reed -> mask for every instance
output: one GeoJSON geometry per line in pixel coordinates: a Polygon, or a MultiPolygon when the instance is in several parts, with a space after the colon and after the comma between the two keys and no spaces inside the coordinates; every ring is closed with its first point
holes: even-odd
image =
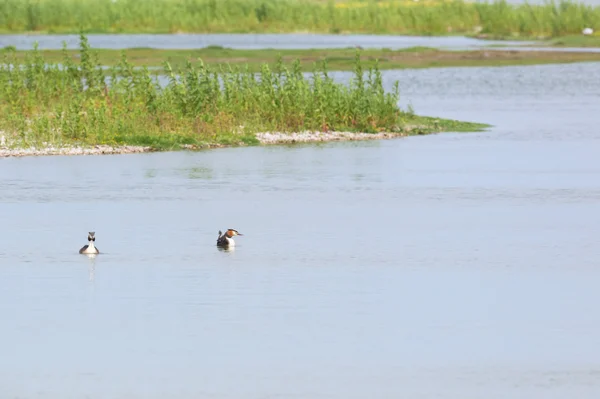
{"type": "Polygon", "coordinates": [[[460,0],[383,1],[373,0],[351,1],[280,0],[0,0],[0,32],[22,32],[31,31],[57,33],[84,31],[90,33],[172,33],[180,32],[219,33],[309,32],[336,33],[342,32],[443,35],[448,34],[477,34],[498,37],[555,37],[571,34],[580,34],[584,27],[599,29],[600,7],[563,0],[559,2],[551,1],[539,5],[525,4],[510,4],[503,0],[483,3],[460,0]]]}
{"type": "MultiPolygon", "coordinates": [[[[169,80],[162,85],[147,67],[136,70],[124,55],[119,63],[107,70],[101,69],[96,52],[91,49],[85,36],[81,36],[79,62],[75,62],[65,49],[62,62],[48,61],[36,47],[20,60],[16,60],[14,51],[5,51],[0,74],[0,128],[15,147],[30,147],[104,144],[113,145],[143,145],[160,149],[179,148],[183,145],[202,146],[220,144],[257,144],[256,133],[270,131],[284,132],[319,131],[402,132],[408,124],[425,120],[398,109],[399,90],[397,81],[393,91],[387,93],[383,87],[381,74],[377,67],[364,72],[358,52],[355,61],[354,77],[348,85],[337,83],[329,74],[326,62],[315,68],[311,76],[301,73],[299,61],[287,65],[280,62],[272,69],[265,63],[259,73],[253,73],[244,67],[214,69],[201,63],[196,66],[188,62],[181,71],[176,71],[166,62],[163,73],[169,80]]],[[[444,126],[438,122],[421,125],[421,130],[444,130],[444,126]]],[[[456,125],[448,125],[459,130],[476,125],[456,125]]]]}

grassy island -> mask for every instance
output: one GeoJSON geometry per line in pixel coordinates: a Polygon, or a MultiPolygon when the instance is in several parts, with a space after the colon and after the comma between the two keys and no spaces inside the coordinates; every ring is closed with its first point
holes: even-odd
{"type": "MultiPolygon", "coordinates": [[[[329,75],[326,61],[315,66],[311,77],[303,74],[299,60],[287,65],[280,61],[272,68],[263,63],[258,74],[245,67],[213,68],[200,62],[187,64],[179,71],[166,62],[162,73],[168,81],[161,85],[147,67],[134,68],[125,56],[110,69],[102,69],[96,52],[89,47],[86,37],[82,35],[78,63],[66,50],[61,61],[47,60],[36,47],[20,58],[12,51],[4,51],[4,61],[0,73],[0,128],[5,144],[17,148],[106,145],[115,146],[143,146],[154,150],[260,144],[258,133],[275,133],[283,136],[300,132],[349,132],[398,135],[421,134],[446,131],[480,131],[485,125],[418,116],[398,108],[398,85],[390,92],[384,91],[380,70],[375,66],[365,71],[357,52],[354,64],[354,77],[347,86],[336,82],[329,75]]],[[[278,142],[270,136],[267,142],[278,142]]]]}
{"type": "Polygon", "coordinates": [[[9,33],[33,32],[48,33],[176,33],[287,33],[295,32],[436,35],[475,35],[498,38],[553,38],[568,35],[580,35],[585,26],[600,31],[600,7],[566,0],[541,4],[512,4],[502,0],[479,2],[459,0],[88,0],[0,0],[0,32],[9,33]]]}

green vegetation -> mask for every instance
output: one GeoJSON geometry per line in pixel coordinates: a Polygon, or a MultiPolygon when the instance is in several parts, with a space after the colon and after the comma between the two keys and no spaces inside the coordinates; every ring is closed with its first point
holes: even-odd
{"type": "MultiPolygon", "coordinates": [[[[227,68],[231,65],[247,66],[250,71],[260,72],[264,64],[268,64],[271,69],[276,68],[280,58],[287,64],[299,60],[301,71],[312,71],[315,63],[320,63],[327,59],[329,69],[339,71],[354,70],[356,49],[280,50],[241,50],[227,49],[215,46],[197,50],[168,50],[141,48],[124,50],[125,55],[130,63],[135,66],[162,67],[166,59],[173,68],[183,68],[189,62],[196,65],[199,59],[216,70],[227,68]]],[[[376,49],[360,50],[361,61],[366,68],[377,66],[380,70],[387,69],[416,68],[462,66],[493,66],[580,62],[585,61],[600,61],[600,53],[586,52],[510,51],[495,50],[461,51],[445,51],[424,47],[416,47],[402,50],[376,49]]],[[[53,62],[62,62],[66,53],[74,63],[80,58],[79,50],[62,51],[58,50],[40,51],[45,60],[53,62]]],[[[98,57],[100,65],[115,66],[119,63],[122,56],[122,50],[98,50],[98,57]]],[[[25,62],[28,51],[20,51],[15,54],[16,61],[25,62]]]]}
{"type": "Polygon", "coordinates": [[[108,71],[101,70],[97,55],[90,49],[86,37],[82,36],[78,63],[65,51],[61,64],[46,59],[36,47],[21,60],[16,59],[14,51],[5,51],[0,72],[0,128],[13,146],[82,145],[106,144],[151,146],[157,149],[176,149],[184,145],[201,146],[218,145],[257,144],[256,133],[268,131],[293,132],[309,130],[324,131],[336,130],[370,132],[380,131],[416,134],[448,130],[480,130],[484,125],[419,117],[398,108],[398,81],[392,92],[384,92],[381,74],[377,67],[364,71],[357,53],[354,66],[354,77],[348,86],[337,83],[329,76],[325,62],[308,78],[302,74],[299,61],[287,66],[280,62],[272,69],[264,63],[259,74],[252,73],[246,68],[215,69],[200,63],[196,67],[188,62],[179,74],[166,62],[164,73],[170,81],[162,87],[146,68],[135,70],[126,57],[108,71]]]}
{"type": "Polygon", "coordinates": [[[552,40],[547,44],[551,46],[558,47],[600,47],[600,36],[580,36],[567,36],[552,40]]]}
{"type": "Polygon", "coordinates": [[[537,5],[527,4],[510,4],[503,0],[486,3],[457,0],[423,0],[419,1],[399,0],[318,1],[313,0],[63,0],[0,0],[0,32],[23,32],[74,33],[82,30],[89,33],[162,33],[196,32],[200,33],[297,32],[341,33],[346,32],[408,34],[468,34],[491,35],[495,37],[555,37],[580,34],[584,26],[600,30],[600,6],[593,6],[564,0],[537,5]]]}

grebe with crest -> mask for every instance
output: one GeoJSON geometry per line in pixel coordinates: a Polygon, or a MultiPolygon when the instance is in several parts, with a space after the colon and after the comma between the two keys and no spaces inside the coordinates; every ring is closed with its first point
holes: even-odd
{"type": "Polygon", "coordinates": [[[101,252],[95,246],[94,241],[95,243],[95,232],[89,232],[88,235],[88,245],[83,246],[79,251],[80,254],[98,254],[101,252]]]}
{"type": "Polygon", "coordinates": [[[240,236],[244,235],[240,233],[237,230],[233,229],[228,229],[223,235],[220,229],[218,233],[217,246],[219,247],[226,248],[235,246],[235,242],[233,239],[234,236],[240,236]]]}

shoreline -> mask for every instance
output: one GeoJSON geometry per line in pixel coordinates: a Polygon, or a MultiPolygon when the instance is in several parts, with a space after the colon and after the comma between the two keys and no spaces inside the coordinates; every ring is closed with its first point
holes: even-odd
{"type": "MultiPolygon", "coordinates": [[[[382,140],[400,138],[411,136],[411,134],[386,132],[370,133],[335,131],[326,132],[304,131],[305,132],[287,133],[267,132],[255,134],[259,142],[258,146],[285,145],[311,143],[320,143],[350,141],[363,141],[382,140]]],[[[62,147],[50,146],[39,148],[32,147],[26,148],[16,148],[0,147],[0,158],[14,158],[47,156],[106,155],[134,154],[169,151],[146,146],[129,146],[91,145],[93,146],[66,146],[62,147]]],[[[200,145],[185,145],[171,151],[197,150],[219,148],[227,148],[249,146],[240,141],[237,145],[214,144],[200,145]]]]}
{"type": "Polygon", "coordinates": [[[80,146],[67,146],[63,147],[49,146],[42,148],[31,147],[25,148],[16,148],[0,147],[0,158],[16,158],[32,156],[54,156],[61,155],[65,156],[82,155],[104,155],[127,154],[154,152],[157,151],[151,147],[133,146],[120,146],[98,145],[88,147],[80,146]]]}

